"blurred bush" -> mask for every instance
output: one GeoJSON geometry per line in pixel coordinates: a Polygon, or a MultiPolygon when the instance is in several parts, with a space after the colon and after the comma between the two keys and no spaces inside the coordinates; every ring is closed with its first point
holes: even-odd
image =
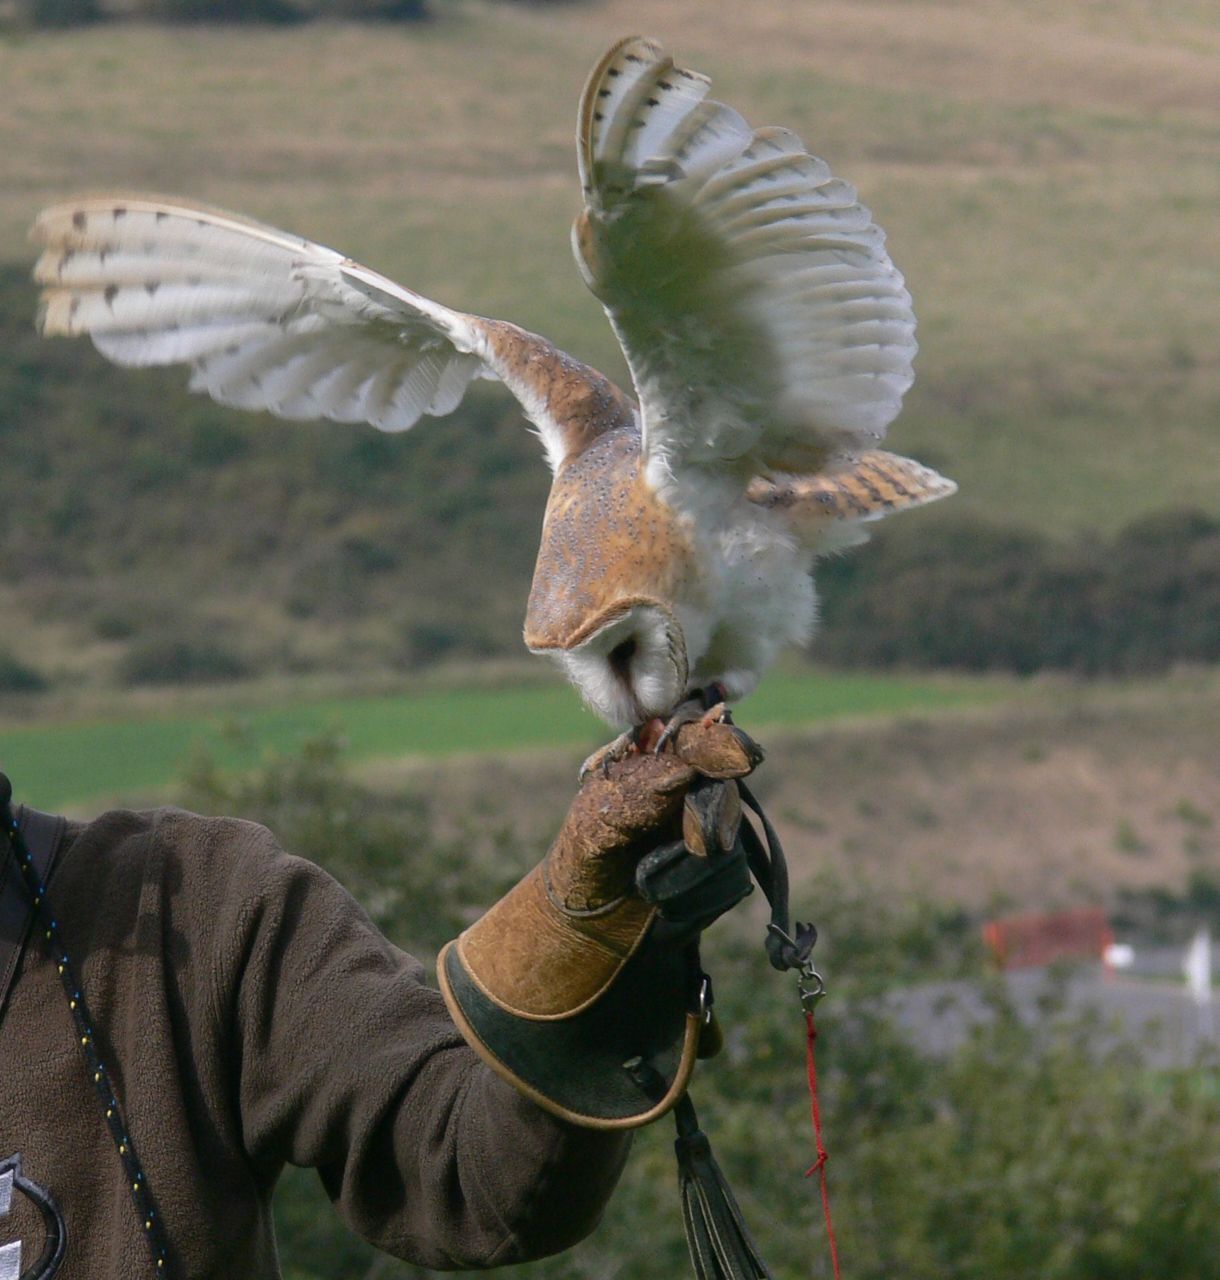
{"type": "Polygon", "coordinates": [[[48,682],[42,674],[19,660],[8,651],[0,649],[0,693],[34,693],[44,691],[48,686],[48,682]]]}
{"type": "Polygon", "coordinates": [[[155,18],[170,22],[207,24],[252,23],[290,23],[303,20],[307,15],[291,0],[141,0],[135,11],[139,16],[155,18]]]}
{"type": "Polygon", "coordinates": [[[239,653],[218,639],[205,637],[182,637],[162,636],[134,644],[120,660],[117,675],[123,685],[164,685],[208,683],[236,679],[250,674],[249,666],[239,653]]]}
{"type": "Polygon", "coordinates": [[[364,21],[420,21],[430,17],[429,0],[18,0],[13,7],[17,21],[42,28],[71,27],[103,19],[140,18],[175,23],[209,24],[256,23],[292,23],[318,18],[364,21]]]}
{"type": "Polygon", "coordinates": [[[814,648],[819,659],[848,666],[949,667],[970,670],[1002,670],[1025,674],[1044,669],[1119,675],[1161,672],[1176,664],[1213,662],[1220,658],[1220,520],[1197,510],[1161,512],[1134,522],[1108,541],[1081,538],[1064,544],[1027,529],[1006,528],[959,518],[926,523],[916,537],[884,525],[868,547],[824,562],[816,573],[822,600],[822,630],[814,648]]]}
{"type": "Polygon", "coordinates": [[[1134,889],[1129,887],[1119,888],[1117,905],[1110,914],[1110,923],[1119,937],[1138,937],[1159,945],[1186,946],[1200,925],[1207,925],[1214,935],[1220,936],[1220,869],[1199,867],[1190,871],[1185,892],[1177,893],[1162,886],[1134,889]]]}
{"type": "Polygon", "coordinates": [[[322,17],[370,21],[421,21],[433,16],[427,0],[318,0],[308,6],[322,17]]]}
{"type": "Polygon", "coordinates": [[[98,21],[103,15],[103,0],[26,0],[26,4],[18,6],[18,11],[26,21],[40,28],[64,28],[85,25],[98,21]]]}

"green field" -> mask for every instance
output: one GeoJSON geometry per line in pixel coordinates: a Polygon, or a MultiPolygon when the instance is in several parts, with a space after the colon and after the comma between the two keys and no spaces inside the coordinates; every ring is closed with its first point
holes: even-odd
{"type": "MultiPolygon", "coordinates": [[[[348,758],[357,761],[408,756],[440,756],[471,752],[508,752],[524,748],[570,748],[574,762],[608,737],[607,729],[584,710],[574,692],[565,686],[538,684],[498,688],[461,688],[395,696],[326,698],[215,712],[35,725],[0,730],[0,767],[11,776],[19,799],[50,808],[121,796],[146,796],[169,786],[195,751],[206,750],[221,766],[249,767],[268,751],[290,751],[312,736],[329,732],[341,736],[348,758]]],[[[746,704],[742,718],[750,727],[803,725],[827,719],[950,708],[994,698],[997,684],[987,681],[912,679],[879,676],[775,673],[746,704]]]]}

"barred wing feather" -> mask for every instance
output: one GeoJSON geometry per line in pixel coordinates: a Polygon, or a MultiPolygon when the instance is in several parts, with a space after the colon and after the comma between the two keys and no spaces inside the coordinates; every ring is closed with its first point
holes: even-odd
{"type": "Polygon", "coordinates": [[[709,98],[707,78],[678,67],[657,43],[634,36],[613,47],[593,72],[582,99],[577,145],[586,206],[574,230],[574,249],[585,279],[602,301],[623,347],[639,394],[650,479],[659,485],[684,464],[706,464],[789,471],[814,471],[829,460],[871,447],[883,436],[913,378],[914,316],[904,282],[885,251],[883,234],[850,185],[833,177],[824,162],[810,155],[793,132],[776,128],[753,131],[735,111],[709,98]]]}
{"type": "Polygon", "coordinates": [[[249,220],[205,206],[146,197],[120,195],[89,197],[48,208],[36,220],[31,236],[44,247],[34,275],[43,288],[38,327],[46,334],[89,334],[100,352],[128,367],[187,363],[192,387],[225,404],[268,411],[286,418],[367,422],[387,432],[408,429],[424,414],[443,415],[454,410],[474,376],[496,376],[483,362],[481,322],[410,292],[324,247],[249,220]]]}

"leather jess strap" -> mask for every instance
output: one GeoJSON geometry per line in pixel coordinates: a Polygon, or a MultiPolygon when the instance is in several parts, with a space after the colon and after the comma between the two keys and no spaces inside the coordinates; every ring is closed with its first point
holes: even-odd
{"type": "MultiPolygon", "coordinates": [[[[10,835],[8,800],[12,793],[7,778],[0,773],[0,813],[5,819],[4,830],[0,832],[0,1019],[4,1013],[7,998],[30,928],[33,911],[31,896],[17,863],[17,853],[10,835]]],[[[33,859],[33,872],[39,883],[45,882],[67,826],[66,819],[21,806],[14,815],[17,827],[33,859]]]]}

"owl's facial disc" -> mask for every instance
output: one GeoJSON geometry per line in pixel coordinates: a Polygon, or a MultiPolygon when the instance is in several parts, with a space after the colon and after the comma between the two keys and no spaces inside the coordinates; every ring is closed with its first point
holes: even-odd
{"type": "Polygon", "coordinates": [[[593,710],[618,728],[639,725],[656,716],[666,715],[682,697],[687,683],[687,657],[682,632],[673,614],[661,604],[639,601],[625,608],[619,606],[579,644],[558,654],[567,673],[593,710]]]}

